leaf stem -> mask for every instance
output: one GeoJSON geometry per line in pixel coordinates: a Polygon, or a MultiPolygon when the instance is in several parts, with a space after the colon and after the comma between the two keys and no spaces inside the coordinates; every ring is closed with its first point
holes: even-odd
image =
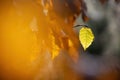
{"type": "Polygon", "coordinates": [[[74,26],[74,28],[81,26],[88,27],[87,25],[78,25],[74,26]]]}

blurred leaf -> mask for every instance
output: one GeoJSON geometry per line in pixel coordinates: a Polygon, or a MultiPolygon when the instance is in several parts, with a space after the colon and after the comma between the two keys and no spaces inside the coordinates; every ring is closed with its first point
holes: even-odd
{"type": "Polygon", "coordinates": [[[81,5],[82,9],[81,7],[82,11],[87,11],[87,7],[85,2],[83,1],[85,0],[81,0],[81,5]]]}
{"type": "Polygon", "coordinates": [[[59,51],[60,51],[58,46],[56,44],[52,50],[52,59],[53,59],[59,55],[59,51]]]}
{"type": "Polygon", "coordinates": [[[103,5],[107,0],[100,0],[100,1],[103,5]]]}
{"type": "Polygon", "coordinates": [[[91,29],[87,27],[83,26],[80,30],[79,35],[79,39],[85,51],[89,46],[90,46],[93,41],[94,37],[94,34],[93,34],[91,29]]]}
{"type": "Polygon", "coordinates": [[[82,0],[81,3],[81,8],[82,6],[81,10],[82,20],[85,22],[87,22],[89,19],[86,14],[85,12],[87,12],[87,8],[85,2],[82,0]]]}
{"type": "Polygon", "coordinates": [[[84,22],[87,22],[89,19],[86,15],[84,11],[82,13],[82,18],[84,22]]]}
{"type": "Polygon", "coordinates": [[[120,3],[120,0],[115,0],[116,3],[120,3]]]}

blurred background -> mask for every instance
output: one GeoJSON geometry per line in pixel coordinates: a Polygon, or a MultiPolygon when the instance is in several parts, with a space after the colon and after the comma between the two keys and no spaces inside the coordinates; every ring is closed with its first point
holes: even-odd
{"type": "Polygon", "coordinates": [[[0,80],[120,80],[120,35],[119,37],[120,31],[120,1],[118,0],[0,0],[0,80]],[[91,28],[95,36],[95,39],[91,46],[85,51],[83,49],[80,43],[79,38],[79,31],[82,26],[74,27],[77,25],[86,25],[91,28]]]}

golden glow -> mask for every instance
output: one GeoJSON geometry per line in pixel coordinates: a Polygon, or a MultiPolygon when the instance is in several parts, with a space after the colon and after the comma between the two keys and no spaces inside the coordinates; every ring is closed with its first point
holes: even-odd
{"type": "MultiPolygon", "coordinates": [[[[48,61],[51,61],[47,52],[51,54],[53,61],[55,57],[57,57],[62,49],[72,53],[71,51],[76,51],[77,54],[77,52],[76,50],[79,44],[78,45],[79,42],[72,28],[73,23],[67,24],[63,18],[61,18],[52,11],[52,3],[50,2],[51,8],[48,4],[45,8],[49,10],[47,15],[47,17],[43,11],[44,9],[44,6],[39,5],[34,2],[31,0],[29,2],[25,2],[21,0],[14,0],[14,3],[12,0],[8,0],[8,2],[6,1],[1,1],[0,4],[1,9],[0,10],[0,73],[1,71],[0,76],[3,79],[14,80],[12,79],[19,80],[33,80],[35,76],[40,69],[41,73],[43,71],[41,70],[43,67],[45,68],[46,64],[50,62],[48,61]],[[62,30],[64,33],[64,34],[61,32],[62,30]],[[66,40],[63,39],[67,38],[66,39],[66,40]]],[[[48,70],[48,66],[46,69],[47,70],[48,70]]]]}

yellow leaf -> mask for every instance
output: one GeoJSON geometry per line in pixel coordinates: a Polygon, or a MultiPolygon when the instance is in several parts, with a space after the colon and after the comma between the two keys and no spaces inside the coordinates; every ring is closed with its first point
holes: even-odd
{"type": "Polygon", "coordinates": [[[60,51],[59,47],[56,45],[55,45],[53,50],[52,51],[52,60],[59,55],[59,51],[60,51]]]}
{"type": "Polygon", "coordinates": [[[85,27],[83,26],[80,30],[79,35],[79,39],[85,51],[89,46],[90,46],[93,41],[94,38],[94,34],[93,34],[91,29],[87,27],[85,27]]]}
{"type": "Polygon", "coordinates": [[[59,55],[60,51],[60,47],[55,43],[55,35],[54,37],[51,33],[50,35],[51,43],[51,49],[52,57],[51,55],[52,60],[59,55]]]}

